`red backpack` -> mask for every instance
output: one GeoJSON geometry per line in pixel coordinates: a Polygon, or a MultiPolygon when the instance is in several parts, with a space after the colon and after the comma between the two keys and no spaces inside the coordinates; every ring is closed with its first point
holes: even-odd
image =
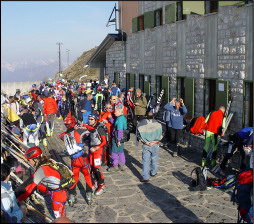
{"type": "Polygon", "coordinates": [[[206,125],[205,121],[205,117],[201,116],[200,116],[196,118],[195,119],[191,127],[190,128],[190,132],[194,134],[194,135],[199,134],[203,134],[203,132],[205,129],[206,125]]]}

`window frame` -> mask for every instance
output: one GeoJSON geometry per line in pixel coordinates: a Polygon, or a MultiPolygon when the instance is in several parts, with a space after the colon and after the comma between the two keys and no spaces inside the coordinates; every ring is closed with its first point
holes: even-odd
{"type": "Polygon", "coordinates": [[[162,8],[157,8],[159,9],[154,10],[154,27],[157,27],[163,25],[163,12],[162,8]],[[157,20],[156,19],[156,14],[159,13],[160,20],[160,24],[158,25],[156,24],[157,20]]]}

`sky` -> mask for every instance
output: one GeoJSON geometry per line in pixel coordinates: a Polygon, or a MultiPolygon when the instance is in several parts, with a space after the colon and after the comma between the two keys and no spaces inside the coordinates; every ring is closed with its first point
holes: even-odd
{"type": "Polygon", "coordinates": [[[115,26],[106,27],[107,23],[116,1],[1,1],[1,59],[10,62],[24,60],[46,60],[51,59],[58,60],[58,47],[57,43],[61,42],[61,53],[62,61],[67,61],[67,56],[66,49],[70,49],[69,62],[73,62],[85,51],[97,46],[99,46],[108,33],[116,33],[115,26]]]}

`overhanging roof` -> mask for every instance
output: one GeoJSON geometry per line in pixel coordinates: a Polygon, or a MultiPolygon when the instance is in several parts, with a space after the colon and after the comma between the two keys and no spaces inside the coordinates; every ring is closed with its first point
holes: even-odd
{"type": "Polygon", "coordinates": [[[99,46],[93,54],[89,59],[87,63],[88,64],[96,63],[101,62],[106,62],[106,52],[114,42],[115,41],[126,41],[126,35],[118,34],[108,34],[106,37],[99,46]]]}

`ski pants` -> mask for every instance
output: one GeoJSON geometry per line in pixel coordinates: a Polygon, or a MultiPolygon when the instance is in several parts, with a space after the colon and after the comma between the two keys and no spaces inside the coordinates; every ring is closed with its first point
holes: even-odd
{"type": "Polygon", "coordinates": [[[65,211],[65,206],[67,199],[67,191],[66,189],[62,190],[53,191],[47,192],[47,189],[45,185],[39,184],[37,187],[40,191],[47,194],[51,196],[52,203],[52,207],[55,217],[56,218],[60,217],[64,217],[66,216],[65,211]]]}
{"type": "Polygon", "coordinates": [[[45,115],[46,123],[46,127],[47,133],[49,133],[54,130],[54,125],[55,113],[50,113],[52,114],[47,114],[45,115]]]}
{"type": "Polygon", "coordinates": [[[23,133],[23,141],[26,146],[28,144],[26,143],[30,140],[29,139],[31,135],[33,139],[33,142],[29,142],[29,143],[33,143],[38,146],[39,144],[39,128],[38,130],[37,125],[33,124],[32,125],[28,125],[28,126],[24,128],[23,133]],[[35,126],[37,128],[34,128],[35,126]],[[34,129],[29,129],[32,128],[34,129]],[[34,127],[32,127],[33,125],[34,127]]]}
{"type": "Polygon", "coordinates": [[[243,148],[244,147],[244,143],[243,141],[237,133],[235,133],[232,138],[230,142],[229,143],[228,149],[224,157],[222,162],[221,163],[220,168],[224,170],[229,159],[233,156],[234,152],[238,149],[240,151],[241,155],[241,162],[240,169],[243,170],[247,167],[246,166],[244,163],[245,156],[245,152],[243,148]]]}
{"type": "Polygon", "coordinates": [[[100,148],[94,152],[90,153],[89,158],[90,163],[91,165],[91,169],[93,174],[99,185],[103,185],[104,183],[104,175],[101,168],[101,163],[103,151],[103,148],[100,148]]]}
{"type": "Polygon", "coordinates": [[[209,131],[206,131],[205,144],[203,152],[203,156],[201,157],[206,158],[207,158],[208,154],[209,154],[210,146],[211,144],[212,150],[211,148],[212,152],[212,157],[210,158],[215,159],[216,159],[217,154],[218,142],[219,144],[218,138],[218,134],[215,134],[209,131]]]}
{"type": "Polygon", "coordinates": [[[76,186],[79,180],[79,173],[81,172],[84,176],[86,183],[86,192],[92,192],[92,188],[93,184],[92,183],[92,179],[90,173],[90,166],[89,162],[88,157],[85,157],[81,156],[79,157],[74,159],[73,158],[71,162],[72,170],[74,176],[75,184],[69,189],[72,190],[72,189],[75,191],[76,186]]]}

